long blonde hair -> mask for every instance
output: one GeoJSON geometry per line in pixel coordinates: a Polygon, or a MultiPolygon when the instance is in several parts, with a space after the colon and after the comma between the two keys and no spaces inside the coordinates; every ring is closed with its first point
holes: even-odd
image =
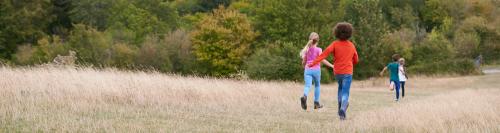
{"type": "Polygon", "coordinates": [[[311,46],[318,43],[319,39],[319,34],[315,32],[312,32],[309,37],[309,40],[302,50],[300,52],[300,56],[301,58],[305,58],[305,56],[311,46]]]}

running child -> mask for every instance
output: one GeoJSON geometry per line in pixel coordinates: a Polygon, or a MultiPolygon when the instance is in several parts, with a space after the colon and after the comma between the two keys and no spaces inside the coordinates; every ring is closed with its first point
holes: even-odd
{"type": "Polygon", "coordinates": [[[399,71],[398,75],[399,77],[400,85],[402,92],[402,98],[404,98],[405,94],[405,82],[406,82],[408,78],[406,73],[405,60],[404,58],[400,58],[399,61],[399,71]]]}
{"type": "Polygon", "coordinates": [[[389,63],[380,73],[381,76],[383,76],[383,73],[388,69],[389,69],[390,77],[390,89],[391,91],[395,89],[396,90],[395,93],[396,95],[394,100],[397,101],[399,101],[399,91],[400,87],[399,78],[398,71],[399,73],[399,63],[398,63],[400,56],[399,54],[394,54],[392,57],[393,62],[389,63]]]}
{"type": "MultiPolygon", "coordinates": [[[[310,64],[317,56],[321,54],[322,50],[321,48],[317,47],[319,39],[319,35],[317,33],[313,32],[312,32],[309,37],[309,41],[308,42],[300,53],[300,55],[302,58],[302,64],[304,67],[304,78],[305,84],[303,96],[300,98],[301,104],[302,109],[307,110],[307,97],[313,81],[314,81],[315,88],[314,93],[314,109],[318,109],[323,107],[324,106],[319,103],[320,93],[321,68],[319,63],[310,67],[305,64],[310,64]]],[[[333,68],[332,64],[325,60],[321,61],[326,65],[333,68]]]]}
{"type": "Polygon", "coordinates": [[[358,63],[358,55],[355,47],[353,43],[348,40],[352,37],[353,28],[351,24],[345,22],[341,22],[336,25],[333,31],[334,35],[337,40],[333,41],[320,56],[316,58],[312,63],[308,65],[310,67],[315,65],[326,58],[330,55],[333,55],[334,59],[334,74],[339,84],[338,89],[338,114],[341,120],[346,120],[346,112],[349,104],[350,84],[351,86],[354,65],[358,63]]]}

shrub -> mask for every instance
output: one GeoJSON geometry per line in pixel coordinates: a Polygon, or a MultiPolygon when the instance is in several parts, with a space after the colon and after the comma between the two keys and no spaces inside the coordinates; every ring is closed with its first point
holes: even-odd
{"type": "Polygon", "coordinates": [[[74,29],[71,33],[69,37],[68,43],[70,44],[71,48],[77,52],[78,61],[91,64],[108,66],[112,63],[111,58],[112,39],[110,34],[103,32],[98,31],[91,27],[81,24],[74,25],[74,29]]]}
{"type": "Polygon", "coordinates": [[[112,47],[112,61],[113,61],[112,65],[117,67],[124,68],[128,68],[134,66],[135,62],[134,58],[136,57],[137,52],[137,48],[132,45],[121,43],[117,43],[119,44],[114,44],[112,47]]]}
{"type": "Polygon", "coordinates": [[[441,60],[441,61],[424,64],[420,64],[414,65],[408,68],[409,73],[415,73],[428,75],[435,74],[459,74],[464,75],[468,74],[477,73],[477,72],[472,59],[450,59],[446,60],[441,60]]]}
{"type": "Polygon", "coordinates": [[[192,40],[195,54],[198,60],[207,63],[210,70],[208,74],[216,76],[227,76],[240,70],[245,59],[250,53],[251,45],[257,35],[253,30],[247,17],[235,10],[226,9],[221,7],[213,11],[213,14],[205,16],[197,25],[195,29],[192,33],[192,40]]]}
{"type": "Polygon", "coordinates": [[[246,62],[247,72],[249,77],[254,79],[277,80],[299,80],[303,79],[303,68],[301,65],[301,59],[297,54],[301,49],[297,47],[294,47],[292,43],[278,43],[280,42],[268,45],[268,47],[257,50],[246,62]]]}
{"type": "Polygon", "coordinates": [[[27,45],[22,45],[18,47],[17,51],[14,55],[14,59],[17,64],[25,65],[32,64],[33,64],[34,61],[33,56],[35,52],[36,49],[31,46],[30,44],[25,44],[27,45]]]}
{"type": "Polygon", "coordinates": [[[168,52],[169,58],[172,62],[172,71],[177,72],[183,73],[184,74],[188,73],[197,72],[198,69],[200,69],[199,67],[195,67],[196,63],[196,59],[192,51],[192,44],[191,42],[189,33],[183,30],[179,29],[178,30],[171,32],[163,39],[161,43],[165,48],[166,52],[168,52]]]}
{"type": "Polygon", "coordinates": [[[440,61],[454,59],[455,57],[455,52],[451,44],[442,34],[437,31],[433,31],[423,42],[423,43],[417,46],[412,50],[413,56],[413,60],[410,60],[411,64],[429,64],[440,61]]]}
{"type": "Polygon", "coordinates": [[[46,63],[51,62],[58,55],[65,55],[69,54],[68,52],[69,48],[66,44],[62,43],[62,40],[57,36],[54,36],[50,37],[44,37],[37,41],[38,46],[33,46],[29,44],[25,45],[18,46],[18,50],[14,56],[16,63],[22,65],[29,65],[46,63]]]}
{"type": "Polygon", "coordinates": [[[156,69],[163,72],[169,72],[172,70],[172,66],[171,61],[170,62],[168,51],[164,48],[166,47],[162,46],[159,39],[153,36],[150,36],[146,38],[145,42],[142,43],[137,53],[136,62],[137,65],[144,67],[156,69]]]}

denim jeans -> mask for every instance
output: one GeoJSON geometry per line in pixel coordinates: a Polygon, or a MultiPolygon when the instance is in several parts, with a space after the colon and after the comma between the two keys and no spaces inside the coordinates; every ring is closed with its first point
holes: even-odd
{"type": "Polygon", "coordinates": [[[404,99],[405,93],[405,81],[400,81],[400,85],[402,85],[400,87],[402,91],[402,96],[404,99]]]}
{"type": "Polygon", "coordinates": [[[335,76],[338,82],[338,95],[339,111],[341,110],[344,112],[346,112],[349,102],[350,88],[352,80],[352,75],[350,74],[339,74],[335,76]]]}
{"type": "Polygon", "coordinates": [[[395,100],[399,100],[399,94],[400,88],[400,84],[399,80],[390,80],[390,82],[394,83],[394,86],[396,98],[395,100]]]}
{"type": "Polygon", "coordinates": [[[313,80],[314,82],[315,87],[314,96],[315,96],[314,99],[315,102],[319,102],[320,92],[320,85],[321,71],[320,69],[316,70],[312,70],[306,69],[304,73],[304,79],[305,83],[304,92],[304,96],[308,96],[308,94],[312,85],[313,80]]]}

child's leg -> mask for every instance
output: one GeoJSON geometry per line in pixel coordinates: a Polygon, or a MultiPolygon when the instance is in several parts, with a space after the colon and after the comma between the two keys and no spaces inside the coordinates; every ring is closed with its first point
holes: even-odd
{"type": "Polygon", "coordinates": [[[396,100],[399,100],[399,97],[400,85],[399,81],[394,81],[394,83],[396,91],[396,100]]]}
{"type": "Polygon", "coordinates": [[[320,94],[320,86],[321,74],[321,70],[317,70],[316,72],[315,70],[312,76],[314,81],[315,86],[315,90],[314,94],[315,96],[314,100],[315,102],[319,102],[320,94]]]}
{"type": "Polygon", "coordinates": [[[402,94],[402,98],[404,98],[405,94],[405,81],[400,82],[401,84],[402,94]]]}
{"type": "Polygon", "coordinates": [[[391,91],[394,90],[394,86],[395,88],[394,83],[391,79],[390,82],[389,87],[391,91]]]}
{"type": "Polygon", "coordinates": [[[338,109],[340,112],[341,102],[341,95],[342,89],[343,83],[342,85],[343,81],[343,77],[339,75],[336,75],[336,79],[338,83],[338,94],[337,92],[338,96],[337,94],[338,102],[338,109]]]}
{"type": "Polygon", "coordinates": [[[310,90],[312,83],[312,75],[310,74],[310,70],[305,70],[304,75],[304,80],[305,84],[304,91],[304,96],[308,96],[308,94],[310,90]]]}
{"type": "Polygon", "coordinates": [[[349,102],[350,88],[352,80],[352,75],[345,75],[342,85],[342,89],[341,106],[341,110],[343,110],[344,112],[348,109],[347,108],[349,102]]]}

